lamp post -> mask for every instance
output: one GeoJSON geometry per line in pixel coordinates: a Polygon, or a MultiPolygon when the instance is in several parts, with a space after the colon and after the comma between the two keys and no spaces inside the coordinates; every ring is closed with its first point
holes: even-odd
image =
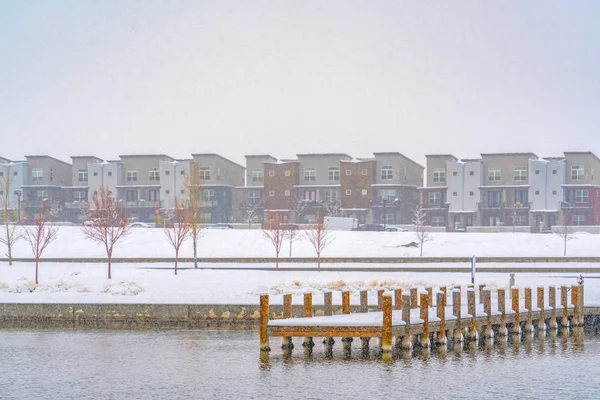
{"type": "MultiPolygon", "coordinates": [[[[383,196],[380,198],[380,202],[383,208],[383,230],[387,229],[386,228],[387,222],[387,204],[390,203],[395,206],[396,205],[400,203],[400,200],[397,198],[390,202],[389,201],[387,196],[383,196]]],[[[373,204],[373,202],[370,203],[373,204]]]]}
{"type": "Polygon", "coordinates": [[[14,194],[17,196],[18,200],[18,206],[17,204],[18,210],[18,222],[20,225],[21,219],[21,200],[22,190],[20,189],[16,189],[15,191],[14,189],[14,194]]]}

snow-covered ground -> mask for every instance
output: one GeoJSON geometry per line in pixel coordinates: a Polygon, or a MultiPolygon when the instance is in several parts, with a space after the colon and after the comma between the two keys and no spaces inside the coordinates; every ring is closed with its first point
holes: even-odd
{"type": "MultiPolygon", "coordinates": [[[[178,303],[229,304],[257,304],[259,293],[266,291],[301,293],[305,290],[340,289],[346,287],[353,290],[352,302],[359,303],[358,289],[362,287],[373,288],[372,298],[375,302],[375,288],[382,286],[388,288],[433,285],[469,284],[469,273],[455,273],[361,272],[263,271],[247,270],[257,264],[210,264],[211,270],[183,269],[174,277],[172,264],[113,264],[113,280],[106,279],[106,264],[56,263],[41,263],[40,268],[40,286],[34,286],[34,265],[30,263],[16,263],[12,266],[0,261],[0,302],[178,303]],[[218,269],[221,267],[240,267],[237,271],[218,269]]],[[[559,237],[552,235],[500,233],[433,233],[433,240],[425,244],[425,256],[562,256],[562,243],[559,237]]],[[[404,232],[334,232],[335,241],[324,251],[323,256],[418,256],[418,248],[394,247],[414,241],[414,234],[404,232]]],[[[202,257],[273,257],[273,249],[258,230],[207,230],[203,232],[199,252],[202,257]]],[[[115,250],[115,257],[172,257],[174,253],[160,229],[141,229],[134,230],[115,250]]],[[[80,229],[73,227],[61,227],[58,238],[43,255],[49,257],[77,257],[104,256],[101,246],[84,239],[80,229]]],[[[548,267],[567,266],[573,269],[573,273],[539,274],[517,274],[517,285],[547,285],[575,284],[577,279],[564,277],[578,275],[577,269],[587,264],[535,264],[548,267]]],[[[600,236],[580,233],[569,244],[569,256],[598,256],[600,236]]],[[[485,283],[493,287],[508,287],[509,273],[477,273],[477,283],[485,283]]],[[[586,303],[600,303],[600,279],[586,279],[586,303]]],[[[294,256],[314,257],[314,252],[308,241],[294,243],[294,256]]],[[[30,257],[31,253],[24,242],[20,242],[13,253],[17,257],[30,257]]],[[[181,256],[192,256],[191,245],[188,241],[181,256]]],[[[351,264],[352,267],[374,268],[382,266],[374,264],[351,264]]],[[[327,264],[327,266],[344,268],[350,264],[327,264]]],[[[284,257],[289,253],[286,243],[281,251],[284,257]]],[[[334,297],[334,301],[341,303],[338,292],[334,297]]],[[[315,303],[322,301],[321,296],[316,295],[315,303]]],[[[191,268],[191,264],[180,264],[180,267],[191,268]]],[[[284,259],[281,267],[298,265],[286,264],[284,259]]],[[[302,302],[299,294],[294,302],[302,302]]],[[[280,298],[276,297],[271,301],[278,302],[280,298]]]]}
{"type": "MultiPolygon", "coordinates": [[[[481,256],[563,256],[563,243],[558,235],[550,234],[510,233],[431,233],[432,240],[424,245],[424,256],[440,256],[469,257],[474,255],[481,256]]],[[[415,248],[398,247],[416,240],[413,232],[374,232],[332,231],[334,240],[323,252],[323,256],[340,257],[412,257],[419,256],[419,250],[415,248]]],[[[264,238],[261,230],[234,230],[204,229],[199,244],[199,255],[203,257],[274,257],[273,246],[264,238]]],[[[174,252],[161,229],[153,228],[136,228],[116,246],[114,257],[174,257],[174,252]]],[[[79,228],[65,226],[60,228],[57,240],[49,246],[43,256],[47,257],[105,257],[102,247],[86,240],[79,228]]],[[[573,240],[568,243],[568,256],[600,256],[600,235],[584,233],[576,233],[573,240]]],[[[292,255],[296,257],[315,257],[314,249],[308,241],[304,240],[294,243],[292,255]]],[[[26,243],[22,241],[16,245],[13,253],[14,257],[31,257],[31,252],[26,243]]],[[[185,257],[192,257],[191,241],[184,243],[180,256],[185,257]]],[[[281,253],[283,257],[290,255],[288,243],[284,243],[281,253]]],[[[0,251],[3,255],[5,250],[0,247],[0,251]]]]}

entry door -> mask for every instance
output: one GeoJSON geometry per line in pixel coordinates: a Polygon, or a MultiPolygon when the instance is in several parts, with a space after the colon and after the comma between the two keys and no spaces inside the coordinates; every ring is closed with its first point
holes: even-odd
{"type": "Polygon", "coordinates": [[[554,215],[549,215],[548,218],[548,228],[550,228],[556,224],[556,216],[554,215]]]}

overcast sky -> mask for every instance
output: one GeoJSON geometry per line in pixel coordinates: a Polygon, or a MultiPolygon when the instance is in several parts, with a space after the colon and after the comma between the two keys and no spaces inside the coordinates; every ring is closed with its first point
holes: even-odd
{"type": "Polygon", "coordinates": [[[540,156],[558,156],[565,150],[600,151],[600,1],[296,1],[57,1],[0,0],[0,155],[15,160],[31,154],[47,154],[70,162],[71,155],[93,155],[111,160],[121,154],[164,153],[177,158],[189,157],[191,153],[215,152],[243,164],[245,154],[269,154],[286,159],[299,153],[344,152],[357,157],[370,157],[373,152],[398,151],[423,164],[427,153],[450,153],[463,158],[477,157],[480,153],[532,151],[540,156]]]}

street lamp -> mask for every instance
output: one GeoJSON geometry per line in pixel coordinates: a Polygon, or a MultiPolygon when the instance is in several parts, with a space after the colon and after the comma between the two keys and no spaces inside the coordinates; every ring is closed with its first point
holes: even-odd
{"type": "Polygon", "coordinates": [[[18,200],[18,222],[20,225],[21,219],[21,200],[22,190],[20,189],[16,189],[15,191],[14,189],[14,194],[17,196],[18,200]]]}
{"type": "Polygon", "coordinates": [[[390,202],[387,196],[384,196],[380,198],[380,203],[382,204],[383,210],[383,227],[384,231],[386,229],[387,219],[387,204],[389,203],[395,206],[399,204],[400,200],[397,198],[390,202]]]}

